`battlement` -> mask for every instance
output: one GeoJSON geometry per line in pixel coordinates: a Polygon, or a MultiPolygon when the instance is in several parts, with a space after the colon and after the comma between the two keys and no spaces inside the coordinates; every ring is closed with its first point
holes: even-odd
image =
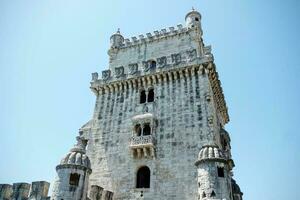
{"type": "Polygon", "coordinates": [[[189,28],[185,27],[181,24],[178,24],[177,27],[173,27],[173,26],[166,28],[160,29],[162,30],[156,30],[152,32],[154,33],[146,33],[146,36],[142,34],[128,38],[125,39],[123,44],[120,47],[120,49],[128,48],[129,47],[133,47],[140,44],[153,42],[162,39],[166,39],[166,37],[173,37],[179,34],[185,33],[189,31],[189,28]]]}
{"type": "Polygon", "coordinates": [[[14,183],[13,185],[7,184],[0,184],[0,200],[50,200],[50,197],[48,197],[48,194],[50,183],[49,183],[45,181],[39,181],[35,182],[32,182],[32,184],[26,183],[14,183]]]}

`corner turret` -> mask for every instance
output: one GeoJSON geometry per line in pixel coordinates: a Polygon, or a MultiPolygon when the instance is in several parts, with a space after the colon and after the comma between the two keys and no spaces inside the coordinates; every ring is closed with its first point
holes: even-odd
{"type": "Polygon", "coordinates": [[[124,37],[121,34],[119,28],[118,31],[110,37],[110,40],[111,48],[119,48],[123,45],[124,41],[124,37]]]}
{"type": "Polygon", "coordinates": [[[60,164],[56,168],[57,173],[57,177],[55,181],[53,186],[53,190],[51,200],[87,200],[87,195],[89,176],[92,173],[90,161],[86,154],[86,150],[87,140],[81,137],[77,137],[77,143],[63,159],[62,159],[60,164]]]}
{"type": "Polygon", "coordinates": [[[232,194],[230,193],[231,189],[231,161],[230,161],[219,147],[215,145],[207,145],[203,146],[199,153],[198,158],[195,164],[198,169],[198,199],[201,200],[221,199],[232,200],[232,194]]]}
{"type": "Polygon", "coordinates": [[[189,28],[198,28],[200,32],[200,33],[202,37],[203,30],[202,32],[201,21],[201,14],[197,11],[193,9],[195,8],[192,8],[192,11],[188,12],[185,17],[186,25],[189,28]]]}

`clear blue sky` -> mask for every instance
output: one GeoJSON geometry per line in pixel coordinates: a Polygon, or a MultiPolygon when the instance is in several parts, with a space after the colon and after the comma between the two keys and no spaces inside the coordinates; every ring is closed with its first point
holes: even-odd
{"type": "Polygon", "coordinates": [[[106,2],[97,0],[22,0],[0,0],[0,144],[1,150],[0,173],[0,183],[11,183],[19,181],[53,180],[55,175],[55,167],[73,144],[79,128],[91,118],[95,97],[88,87],[92,72],[104,70],[108,65],[107,53],[110,35],[120,28],[123,35],[128,37],[183,23],[185,15],[193,6],[201,12],[205,43],[212,45],[217,67],[225,94],[231,120],[226,129],[231,133],[233,154],[236,165],[234,171],[235,177],[244,193],[244,200],[261,199],[265,200],[300,199],[299,186],[300,175],[299,171],[300,161],[299,105],[300,101],[299,89],[300,65],[300,1],[260,0],[239,1],[201,0],[155,0],[149,1],[135,0],[107,0],[106,2]]]}

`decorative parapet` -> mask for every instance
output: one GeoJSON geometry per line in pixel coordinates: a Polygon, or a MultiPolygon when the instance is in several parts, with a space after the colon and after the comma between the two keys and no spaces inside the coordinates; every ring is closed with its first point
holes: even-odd
{"type": "Polygon", "coordinates": [[[115,81],[122,80],[139,76],[157,73],[157,72],[168,71],[171,69],[181,68],[187,65],[198,64],[207,63],[205,62],[213,61],[213,56],[208,49],[211,47],[207,47],[206,54],[201,57],[198,54],[196,49],[192,49],[165,56],[160,57],[144,61],[140,63],[131,63],[127,65],[123,66],[116,67],[113,71],[111,70],[106,70],[102,71],[102,79],[98,79],[98,73],[92,73],[92,82],[100,82],[107,83],[115,81]],[[155,61],[156,65],[154,68],[150,62],[155,61]]]}
{"type": "Polygon", "coordinates": [[[154,146],[154,140],[152,135],[149,135],[145,136],[132,136],[130,142],[130,147],[132,148],[136,148],[145,147],[154,146]]]}
{"type": "Polygon", "coordinates": [[[133,155],[136,158],[140,158],[144,157],[146,158],[150,157],[154,158],[155,157],[154,148],[154,139],[152,135],[148,135],[144,136],[132,136],[130,140],[130,148],[132,149],[133,155]]]}

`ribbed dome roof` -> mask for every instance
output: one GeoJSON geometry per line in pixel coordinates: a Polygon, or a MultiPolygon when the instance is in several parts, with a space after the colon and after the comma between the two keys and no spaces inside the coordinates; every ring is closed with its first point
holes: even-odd
{"type": "Polygon", "coordinates": [[[185,18],[186,20],[188,16],[192,14],[197,15],[200,17],[201,20],[201,14],[193,8],[191,11],[186,14],[185,18]]]}
{"type": "Polygon", "coordinates": [[[200,151],[198,155],[198,160],[201,161],[199,160],[214,159],[222,159],[226,160],[226,158],[224,154],[219,148],[218,146],[203,146],[200,151]]]}
{"type": "Polygon", "coordinates": [[[63,159],[61,160],[60,164],[62,165],[66,164],[70,164],[82,166],[86,167],[90,169],[91,168],[91,164],[89,159],[87,155],[84,153],[86,153],[85,149],[88,141],[81,137],[77,137],[77,143],[63,159]]]}

